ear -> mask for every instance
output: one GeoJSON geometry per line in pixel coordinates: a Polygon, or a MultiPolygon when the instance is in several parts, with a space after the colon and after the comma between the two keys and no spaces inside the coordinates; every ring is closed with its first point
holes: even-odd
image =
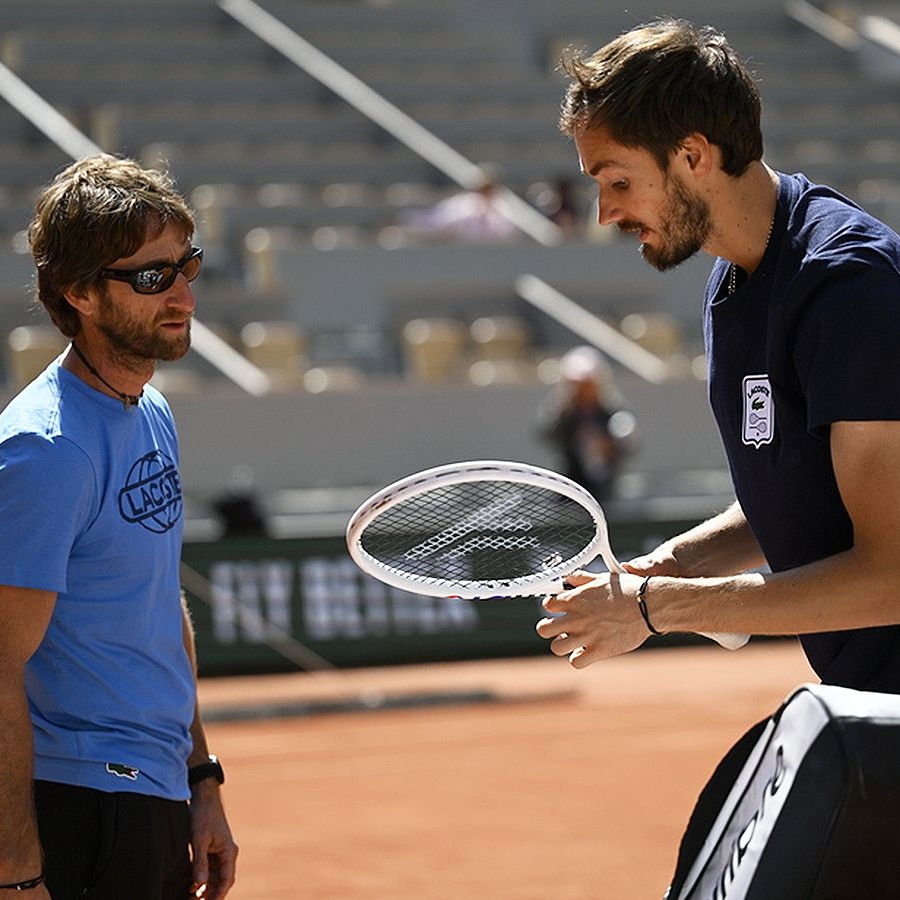
{"type": "Polygon", "coordinates": [[[676,159],[682,164],[682,174],[691,176],[699,180],[706,178],[715,167],[715,155],[713,146],[704,135],[696,132],[685,137],[675,154],[676,159]]]}
{"type": "Polygon", "coordinates": [[[89,289],[84,288],[74,285],[63,292],[64,299],[81,315],[87,317],[93,316],[96,305],[95,292],[89,289]]]}

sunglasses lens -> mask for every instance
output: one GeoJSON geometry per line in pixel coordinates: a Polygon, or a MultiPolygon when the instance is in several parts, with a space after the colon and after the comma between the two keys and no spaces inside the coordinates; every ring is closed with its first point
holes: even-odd
{"type": "Polygon", "coordinates": [[[158,268],[144,270],[136,273],[133,280],[132,285],[136,292],[144,294],[152,294],[164,291],[172,284],[177,274],[177,270],[171,266],[163,266],[158,268]]]}
{"type": "Polygon", "coordinates": [[[133,272],[118,272],[114,270],[105,270],[101,275],[128,281],[136,293],[148,295],[161,293],[169,289],[175,281],[180,272],[189,283],[199,275],[202,263],[203,251],[198,248],[192,248],[191,255],[181,263],[175,264],[162,264],[156,267],[133,272]]]}
{"type": "Polygon", "coordinates": [[[182,273],[188,282],[195,280],[199,274],[202,263],[202,253],[201,253],[188,259],[181,270],[182,273]]]}

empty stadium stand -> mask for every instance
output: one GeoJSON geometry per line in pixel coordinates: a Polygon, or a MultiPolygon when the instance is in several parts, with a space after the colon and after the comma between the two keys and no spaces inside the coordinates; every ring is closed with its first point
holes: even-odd
{"type": "MultiPolygon", "coordinates": [[[[505,185],[521,197],[534,197],[536,185],[572,180],[579,226],[554,247],[523,237],[507,247],[419,242],[402,233],[402,210],[429,206],[458,189],[454,181],[238,23],[212,0],[65,0],[5,0],[0,6],[0,60],[104,149],[167,165],[198,211],[207,267],[197,287],[200,317],[238,339],[249,323],[292,322],[303,336],[302,366],[317,374],[304,379],[298,354],[273,397],[248,397],[195,355],[166,374],[184,440],[184,483],[200,497],[214,496],[237,466],[250,465],[263,491],[375,484],[428,464],[481,455],[551,462],[533,430],[532,412],[546,388],[539,366],[582,338],[528,305],[514,288],[519,274],[534,273],[616,328],[631,314],[667,324],[665,349],[680,376],[660,386],[621,371],[623,391],[637,410],[644,441],[623,491],[647,495],[718,490],[723,463],[694,364],[699,349],[699,298],[708,262],[696,259],[664,277],[647,268],[630,246],[590,226],[594,199],[588,182],[579,182],[572,147],[557,133],[555,121],[563,83],[554,66],[564,45],[594,47],[634,24],[670,10],[655,0],[610,4],[590,0],[455,0],[262,0],[261,6],[473,163],[497,163],[505,185]],[[488,318],[521,324],[528,366],[503,366],[465,334],[469,365],[457,366],[438,379],[418,377],[403,337],[413,319],[453,319],[467,329],[488,318]]],[[[753,63],[763,92],[767,161],[833,184],[900,228],[900,86],[856,52],[797,22],[780,0],[679,0],[678,15],[721,28],[753,63]]],[[[31,267],[22,236],[36,191],[68,158],[15,110],[0,102],[0,329],[41,323],[28,302],[31,267]]],[[[873,2],[827,7],[850,30],[865,14],[893,15],[897,4],[873,2]]],[[[6,392],[14,387],[13,362],[4,365],[6,392]]]]}

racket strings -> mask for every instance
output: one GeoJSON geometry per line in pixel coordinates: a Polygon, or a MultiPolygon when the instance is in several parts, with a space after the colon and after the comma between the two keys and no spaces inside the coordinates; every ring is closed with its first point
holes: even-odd
{"type": "Polygon", "coordinates": [[[461,582],[511,580],[566,567],[566,562],[580,553],[596,534],[595,520],[582,505],[554,491],[533,485],[504,482],[481,481],[438,487],[387,508],[368,525],[360,538],[363,550],[382,565],[415,577],[461,582]]]}

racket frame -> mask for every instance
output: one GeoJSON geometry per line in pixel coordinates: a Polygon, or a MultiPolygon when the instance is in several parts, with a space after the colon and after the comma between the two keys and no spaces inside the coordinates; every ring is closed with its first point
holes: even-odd
{"type": "Polygon", "coordinates": [[[525,463],[491,460],[475,460],[433,467],[403,478],[380,490],[363,503],[352,515],[346,528],[346,542],[351,557],[360,569],[392,587],[427,596],[475,600],[532,596],[561,591],[565,577],[600,555],[611,571],[623,571],[610,550],[607,522],[602,507],[590,493],[570,479],[555,472],[525,463]],[[453,581],[406,574],[374,558],[362,547],[361,538],[364,531],[383,511],[399,503],[441,487],[494,480],[535,486],[554,492],[578,503],[593,519],[595,536],[580,552],[543,572],[512,579],[465,581],[453,581]]]}

